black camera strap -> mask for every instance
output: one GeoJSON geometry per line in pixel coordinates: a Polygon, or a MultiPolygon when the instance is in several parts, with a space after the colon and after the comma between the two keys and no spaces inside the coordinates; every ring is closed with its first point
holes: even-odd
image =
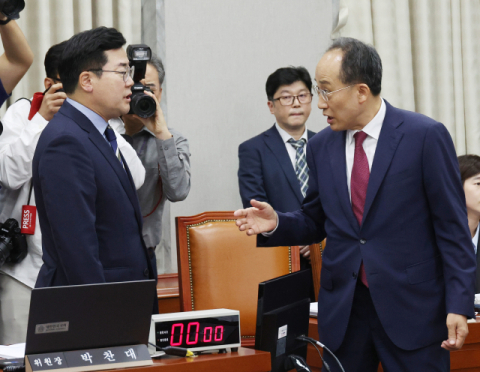
{"type": "Polygon", "coordinates": [[[30,187],[29,191],[29,195],[28,198],[27,205],[30,205],[31,196],[32,194],[33,184],[33,180],[32,178],[30,187]]]}

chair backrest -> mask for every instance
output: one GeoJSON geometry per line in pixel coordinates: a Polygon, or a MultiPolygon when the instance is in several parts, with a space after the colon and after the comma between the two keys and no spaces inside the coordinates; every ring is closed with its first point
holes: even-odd
{"type": "Polygon", "coordinates": [[[298,248],[288,247],[256,248],[256,236],[248,236],[243,232],[239,231],[232,212],[207,212],[194,216],[176,218],[178,264],[180,301],[182,311],[187,311],[223,308],[239,310],[241,321],[242,346],[253,346],[255,333],[258,286],[260,282],[296,271],[300,268],[298,248]]]}
{"type": "Polygon", "coordinates": [[[322,262],[322,254],[326,243],[326,239],[321,242],[322,243],[310,245],[310,253],[312,270],[313,284],[315,296],[315,300],[318,301],[318,295],[321,283],[320,282],[322,262]]]}

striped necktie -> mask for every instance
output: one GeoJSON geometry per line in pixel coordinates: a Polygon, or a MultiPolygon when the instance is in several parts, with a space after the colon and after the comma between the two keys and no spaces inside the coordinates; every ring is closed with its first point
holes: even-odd
{"type": "Polygon", "coordinates": [[[308,187],[308,180],[309,178],[305,152],[306,139],[302,138],[297,141],[292,138],[287,141],[289,142],[296,151],[295,171],[300,185],[302,195],[305,197],[308,187]]]}
{"type": "Polygon", "coordinates": [[[122,165],[123,165],[121,158],[119,149],[117,143],[116,137],[114,132],[112,128],[109,126],[108,125],[105,131],[105,135],[111,146],[113,151],[114,151],[115,155],[122,165]]]}

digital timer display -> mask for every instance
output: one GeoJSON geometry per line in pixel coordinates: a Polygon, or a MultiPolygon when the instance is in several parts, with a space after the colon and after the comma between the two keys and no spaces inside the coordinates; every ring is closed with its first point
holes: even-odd
{"type": "Polygon", "coordinates": [[[157,346],[162,347],[171,346],[187,348],[194,348],[207,346],[224,345],[240,343],[239,336],[239,316],[224,316],[222,317],[197,318],[189,320],[164,321],[155,324],[155,336],[157,346]]]}

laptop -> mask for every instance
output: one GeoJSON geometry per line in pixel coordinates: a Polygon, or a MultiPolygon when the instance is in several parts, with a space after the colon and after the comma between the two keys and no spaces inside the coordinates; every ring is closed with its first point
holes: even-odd
{"type": "Polygon", "coordinates": [[[68,351],[140,344],[147,345],[152,312],[156,291],[156,280],[151,280],[126,282],[91,284],[85,285],[53,287],[33,289],[31,297],[25,354],[27,355],[51,352],[68,351]]]}

